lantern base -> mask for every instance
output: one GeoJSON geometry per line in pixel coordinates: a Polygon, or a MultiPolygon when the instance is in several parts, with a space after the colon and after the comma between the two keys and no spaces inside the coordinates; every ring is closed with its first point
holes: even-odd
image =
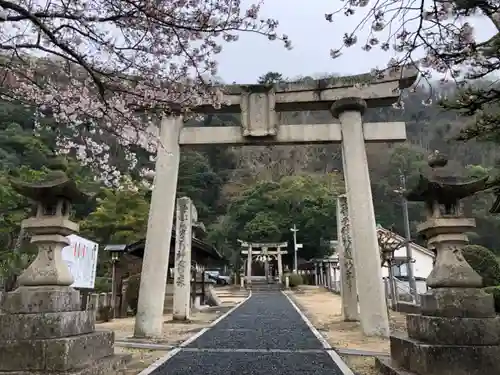
{"type": "Polygon", "coordinates": [[[500,374],[500,364],[498,360],[500,353],[500,345],[447,345],[431,344],[403,336],[395,335],[390,336],[391,358],[377,358],[376,365],[382,375],[471,375],[500,374]]]}
{"type": "Polygon", "coordinates": [[[47,286],[38,286],[34,287],[28,286],[22,286],[11,292],[7,293],[3,303],[1,309],[8,313],[13,314],[47,313],[56,312],[80,311],[80,293],[71,287],[47,286]]]}
{"type": "Polygon", "coordinates": [[[124,366],[128,356],[114,356],[114,331],[95,331],[95,311],[80,311],[80,293],[71,287],[48,286],[38,287],[22,286],[7,294],[0,313],[0,375],[46,375],[58,373],[70,375],[95,375],[110,374],[124,366]]]}
{"type": "Polygon", "coordinates": [[[432,289],[428,292],[420,295],[421,301],[421,314],[428,316],[454,317],[475,318],[488,318],[496,316],[493,297],[492,295],[485,292],[481,289],[471,288],[439,288],[432,289]]]}

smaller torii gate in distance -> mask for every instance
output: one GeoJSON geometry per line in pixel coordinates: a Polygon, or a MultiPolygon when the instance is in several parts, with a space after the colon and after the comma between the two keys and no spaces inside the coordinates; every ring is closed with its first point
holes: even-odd
{"type": "Polygon", "coordinates": [[[280,249],[288,246],[288,242],[276,243],[252,243],[244,241],[239,240],[242,247],[248,248],[241,251],[241,255],[247,255],[246,274],[246,279],[247,285],[251,284],[252,268],[252,263],[253,257],[261,255],[265,257],[265,267],[266,279],[268,282],[269,274],[269,265],[268,261],[270,256],[276,257],[278,265],[278,274],[280,281],[283,273],[282,255],[289,253],[285,250],[280,249]],[[269,250],[269,248],[276,248],[276,250],[269,250]],[[256,251],[253,249],[262,249],[256,251]]]}

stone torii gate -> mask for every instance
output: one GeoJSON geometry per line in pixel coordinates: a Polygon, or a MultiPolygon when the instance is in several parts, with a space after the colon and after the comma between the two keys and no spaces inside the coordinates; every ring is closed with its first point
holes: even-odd
{"type": "Polygon", "coordinates": [[[278,243],[249,243],[241,240],[241,246],[247,248],[247,250],[242,250],[241,253],[243,255],[247,255],[247,262],[246,279],[247,285],[251,284],[252,268],[252,262],[254,256],[265,256],[265,264],[266,280],[268,280],[269,275],[269,271],[268,256],[276,257],[278,266],[278,270],[279,280],[281,280],[283,273],[282,255],[289,254],[286,250],[284,251],[280,249],[288,246],[288,242],[278,243]],[[276,248],[276,250],[269,250],[269,248],[276,248]],[[253,249],[258,249],[262,249],[256,251],[253,249]]]}
{"type": "Polygon", "coordinates": [[[400,90],[411,86],[417,78],[417,70],[413,67],[405,67],[403,71],[391,69],[375,76],[368,74],[346,78],[337,78],[301,83],[282,83],[271,85],[238,85],[222,87],[224,106],[219,111],[208,103],[194,109],[200,113],[241,113],[241,126],[215,127],[183,127],[183,119],[180,115],[162,118],[159,137],[162,146],[158,148],[155,171],[154,188],[152,194],[135,329],[135,337],[161,336],[163,303],[174,211],[180,152],[180,146],[216,144],[237,145],[341,143],[350,218],[352,222],[353,248],[363,261],[356,263],[362,326],[365,334],[387,336],[389,332],[388,318],[380,268],[375,219],[365,146],[365,142],[405,141],[406,137],[405,124],[401,122],[391,123],[363,123],[362,118],[366,108],[391,105],[398,100],[400,90]],[[321,124],[283,125],[278,123],[278,112],[329,110],[341,123],[321,124]]]}

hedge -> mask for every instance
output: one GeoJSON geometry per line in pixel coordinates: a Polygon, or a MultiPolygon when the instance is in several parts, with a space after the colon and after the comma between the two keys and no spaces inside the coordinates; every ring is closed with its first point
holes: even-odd
{"type": "Polygon", "coordinates": [[[288,277],[289,277],[289,287],[293,288],[298,286],[303,285],[303,279],[301,275],[294,273],[288,273],[284,275],[283,274],[283,279],[282,281],[284,285],[285,283],[285,278],[288,277]]]}
{"type": "Polygon", "coordinates": [[[471,266],[483,279],[483,286],[486,287],[496,286],[500,285],[500,266],[493,252],[485,247],[478,245],[469,245],[463,248],[462,252],[466,260],[471,266]]]}

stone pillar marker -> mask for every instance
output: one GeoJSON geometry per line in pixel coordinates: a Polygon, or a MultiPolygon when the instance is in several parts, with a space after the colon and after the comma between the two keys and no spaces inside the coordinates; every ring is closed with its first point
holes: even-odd
{"type": "Polygon", "coordinates": [[[191,281],[191,256],[192,234],[192,224],[197,221],[197,211],[190,198],[187,197],[177,198],[176,227],[175,257],[174,264],[174,285],[173,308],[173,320],[190,320],[191,281]]]}
{"type": "Polygon", "coordinates": [[[366,108],[366,102],[358,98],[344,98],[335,102],[331,108],[332,115],[341,121],[342,140],[342,151],[345,169],[348,211],[352,229],[352,243],[356,256],[354,257],[360,306],[360,319],[363,332],[367,335],[389,336],[389,323],[381,270],[372,194],[365,145],[362,116],[366,108]]]}
{"type": "Polygon", "coordinates": [[[0,374],[47,374],[62,373],[70,375],[82,374],[89,375],[107,373],[124,365],[126,357],[114,355],[114,332],[95,331],[95,315],[93,311],[80,311],[80,293],[70,286],[73,282],[73,278],[62,258],[62,249],[71,243],[65,236],[78,231],[79,225],[69,219],[72,203],[85,203],[87,198],[68,177],[65,172],[66,165],[63,159],[54,159],[49,167],[51,170],[42,181],[34,183],[12,180],[11,185],[18,193],[37,203],[36,215],[22,221],[22,228],[32,235],[31,242],[38,247],[38,255],[18,279],[19,287],[14,291],[8,293],[1,306],[0,321],[0,374]]]}
{"type": "Polygon", "coordinates": [[[252,251],[252,247],[250,244],[248,247],[247,270],[246,274],[246,280],[247,286],[251,286],[252,268],[253,256],[252,251]]]}
{"type": "Polygon", "coordinates": [[[134,337],[158,337],[162,335],[164,301],[168,269],[176,194],[180,155],[180,148],[178,139],[183,123],[183,118],[179,116],[162,118],[155,170],[154,186],[152,192],[146,240],[141,275],[137,312],[135,320],[134,337]]]}
{"type": "Polygon", "coordinates": [[[359,321],[358,299],[356,273],[354,259],[355,255],[352,250],[352,238],[351,227],[348,212],[347,195],[340,195],[337,199],[337,228],[338,248],[340,272],[340,289],[342,301],[342,310],[344,321],[359,321]]]}
{"type": "Polygon", "coordinates": [[[447,158],[435,154],[429,160],[429,166],[434,169],[430,176],[421,175],[417,186],[407,194],[407,200],[425,203],[427,220],[418,226],[418,232],[426,237],[428,247],[434,247],[437,252],[436,262],[427,280],[430,291],[421,295],[421,314],[407,314],[407,324],[408,336],[391,334],[391,358],[378,358],[376,362],[382,373],[413,375],[473,375],[500,374],[500,319],[495,312],[493,296],[484,292],[481,278],[466,261],[462,254],[462,248],[469,242],[466,233],[475,228],[475,220],[463,216],[461,200],[491,187],[487,181],[489,177],[475,179],[458,176],[442,169],[447,163],[447,158]]]}

